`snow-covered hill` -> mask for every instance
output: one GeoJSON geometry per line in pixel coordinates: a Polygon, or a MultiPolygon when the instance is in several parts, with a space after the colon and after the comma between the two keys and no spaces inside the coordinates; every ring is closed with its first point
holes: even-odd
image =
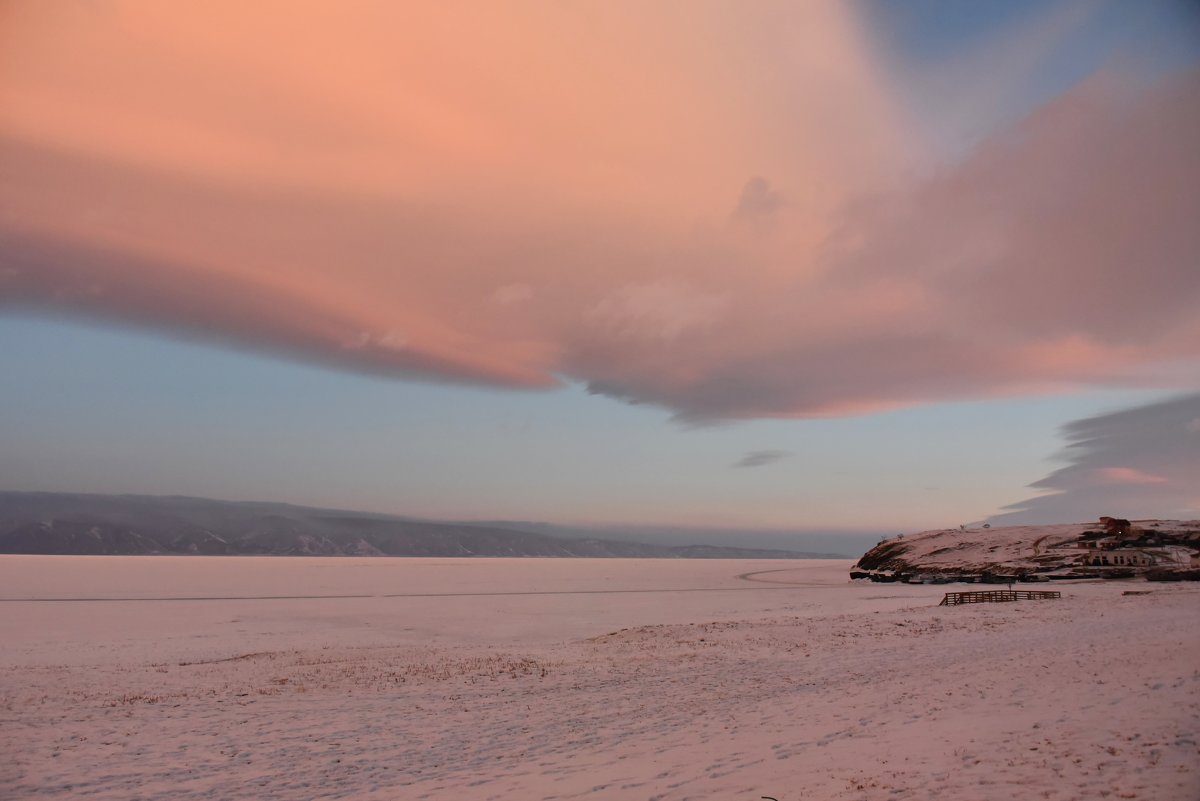
{"type": "Polygon", "coordinates": [[[1161,568],[1188,567],[1192,555],[1200,545],[1200,521],[1134,520],[1134,532],[1145,532],[1145,536],[1118,538],[1106,536],[1101,523],[1090,523],[994,528],[933,530],[882,541],[860,559],[851,577],[887,581],[986,581],[1035,580],[1089,576],[1129,576],[1161,568]]]}

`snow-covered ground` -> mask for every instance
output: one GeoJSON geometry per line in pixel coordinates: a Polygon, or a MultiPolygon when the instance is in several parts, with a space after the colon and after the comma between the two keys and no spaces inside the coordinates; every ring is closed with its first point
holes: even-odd
{"type": "Polygon", "coordinates": [[[1063,600],[938,608],[944,587],[848,583],[849,562],[137,557],[1,557],[0,562],[0,798],[203,799],[567,799],[974,799],[1200,799],[1200,586],[1125,582],[1063,583],[1063,600]]]}

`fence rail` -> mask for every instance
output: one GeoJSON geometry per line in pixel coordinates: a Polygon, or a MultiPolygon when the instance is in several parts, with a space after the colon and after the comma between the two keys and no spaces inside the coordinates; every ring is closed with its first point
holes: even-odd
{"type": "Polygon", "coordinates": [[[1006,602],[1026,600],[1061,599],[1061,591],[1029,591],[995,590],[986,591],[948,592],[939,605],[954,605],[975,603],[1006,602]]]}

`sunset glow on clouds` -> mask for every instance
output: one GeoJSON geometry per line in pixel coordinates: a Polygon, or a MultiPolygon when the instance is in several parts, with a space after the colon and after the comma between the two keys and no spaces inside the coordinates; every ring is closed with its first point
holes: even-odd
{"type": "Polygon", "coordinates": [[[828,418],[963,400],[1054,394],[1110,387],[1190,390],[1200,378],[1200,149],[1200,69],[1195,58],[1160,64],[1145,56],[1168,48],[1131,40],[1083,59],[1083,33],[1122,10],[1106,2],[1059,2],[943,42],[899,45],[893,7],[831,2],[501,3],[52,3],[18,0],[0,6],[0,307],[90,318],[387,377],[534,390],[574,384],[619,401],[654,405],[690,423],[763,418],[828,418]]]}
{"type": "Polygon", "coordinates": [[[1170,386],[1177,364],[1195,358],[1200,340],[1197,314],[1200,193],[1200,71],[1144,79],[1098,74],[1025,119],[1010,122],[957,163],[927,163],[851,6],[840,4],[691,4],[675,6],[520,4],[503,12],[486,5],[363,4],[347,15],[334,6],[214,5],[197,14],[157,2],[89,5],[18,3],[5,7],[6,80],[0,87],[7,255],[0,291],[5,301],[96,314],[387,374],[535,387],[571,380],[626,401],[655,403],[691,418],[835,415],[908,404],[1142,380],[1170,386]]]}
{"type": "Polygon", "coordinates": [[[1133,468],[1123,467],[1096,468],[1095,474],[1103,482],[1118,484],[1135,484],[1139,485],[1168,483],[1169,479],[1163,476],[1147,473],[1133,468]]]}

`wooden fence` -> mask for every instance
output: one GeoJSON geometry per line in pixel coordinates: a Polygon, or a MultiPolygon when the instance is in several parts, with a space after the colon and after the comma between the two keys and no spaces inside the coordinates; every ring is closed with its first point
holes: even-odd
{"type": "Polygon", "coordinates": [[[1055,591],[1029,591],[995,590],[986,591],[948,592],[939,605],[952,605],[995,602],[1007,602],[1023,600],[1061,599],[1061,592],[1055,591]]]}

